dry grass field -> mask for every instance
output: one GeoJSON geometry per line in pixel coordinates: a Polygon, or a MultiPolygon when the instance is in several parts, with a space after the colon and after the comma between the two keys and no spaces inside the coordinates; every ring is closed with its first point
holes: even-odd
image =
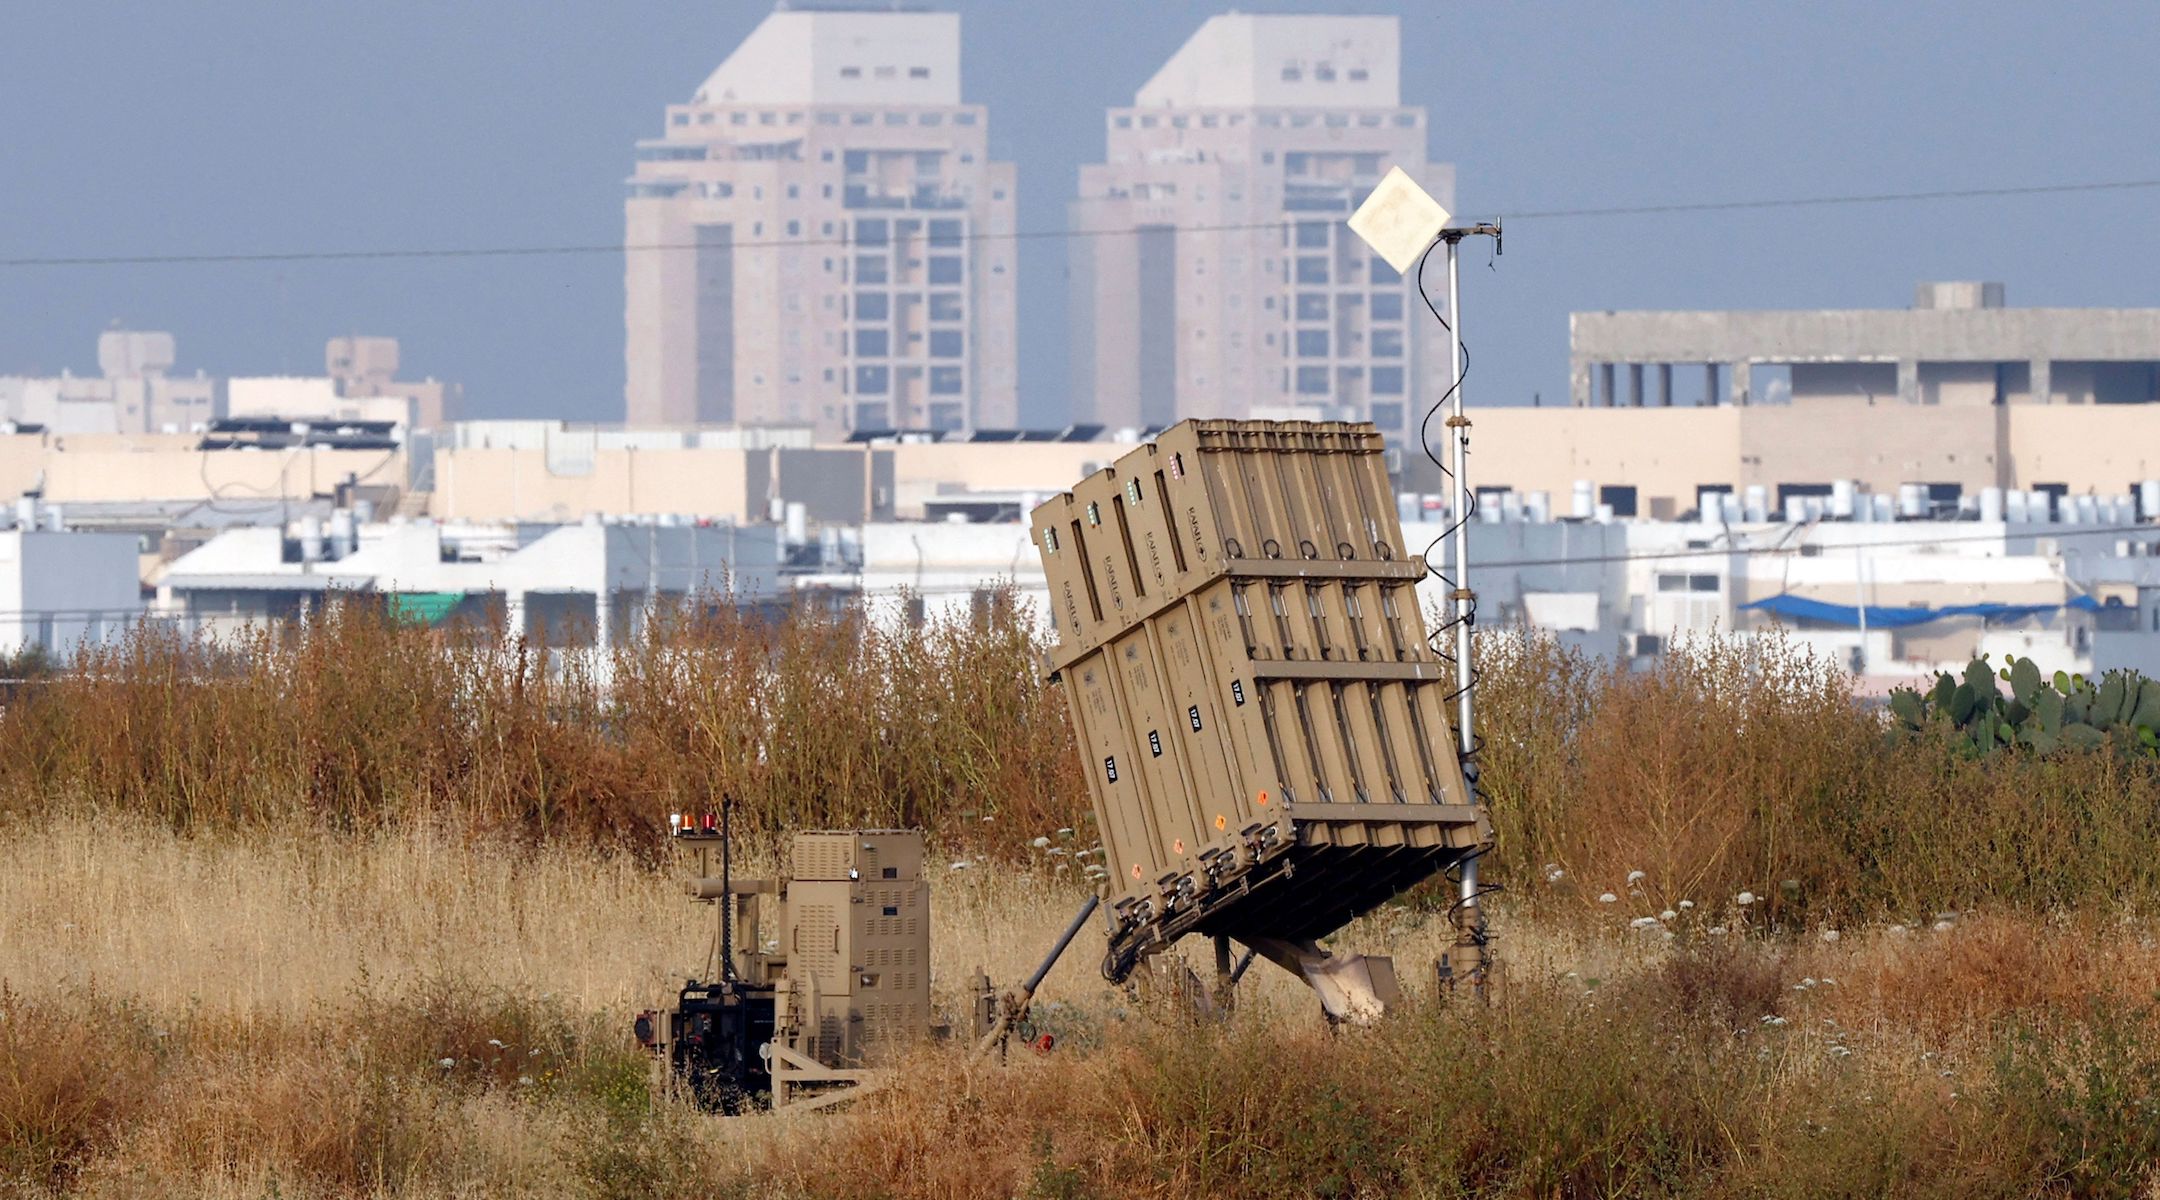
{"type": "Polygon", "coordinates": [[[1163,1196],[2151,1196],[2160,1155],[2160,946],[2154,935],[2160,785],[2151,762],[2110,753],[1978,759],[1924,739],[1895,741],[1841,695],[1842,681],[1778,648],[1697,647],[1648,676],[1609,677],[1531,640],[1488,643],[1486,776],[1503,839],[1495,864],[1503,973],[1490,1004],[1442,1001],[1428,986],[1445,922],[1417,893],[1343,931],[1338,946],[1396,956],[1411,1002],[1377,1029],[1330,1032],[1293,980],[1256,965],[1230,1020],[1204,1023],[1144,990],[1107,987],[1085,937],[1045,984],[1038,1018],[1059,1048],[977,1066],[956,1046],[924,1045],[886,1089],[842,1113],[710,1119],[659,1098],[627,1023],[694,965],[711,930],[676,888],[657,819],[725,786],[757,843],[792,825],[918,821],[936,843],[934,996],[956,1016],[976,966],[1007,982],[1026,971],[1081,899],[1080,885],[1029,842],[1069,825],[1086,841],[1059,710],[1034,681],[1024,628],[948,629],[871,642],[828,619],[681,628],[673,641],[623,650],[607,685],[430,635],[357,619],[237,651],[148,642],[16,698],[0,716],[0,1194],[105,1196],[1086,1197],[1163,1196]],[[907,711],[838,712],[833,696],[908,696],[907,711]]]}

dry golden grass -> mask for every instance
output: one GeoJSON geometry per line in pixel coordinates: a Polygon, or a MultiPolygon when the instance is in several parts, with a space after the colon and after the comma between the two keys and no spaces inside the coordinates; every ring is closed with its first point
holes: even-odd
{"type": "MultiPolygon", "coordinates": [[[[648,1100],[646,1067],[623,1037],[629,1013],[658,1001],[701,952],[710,928],[666,872],[591,846],[506,850],[427,831],[190,838],[73,820],[0,831],[0,1147],[0,1172],[16,1186],[95,1195],[883,1195],[900,1196],[1345,1195],[1812,1195],[1836,1192],[2117,1195],[2090,1174],[2130,1168],[2065,1146],[2160,1145],[2151,1018],[2136,1006],[2160,983],[2160,952],[2143,926],[1966,916],[1944,930],[1849,929],[1834,942],[1711,927],[1710,913],[1636,931],[1609,905],[1588,918],[1532,904],[1498,912],[1506,970],[1491,1007],[1436,1004],[1428,983],[1445,922],[1409,903],[1346,929],[1338,946],[1395,955],[1414,996],[1408,1013],[1378,1030],[1330,1035],[1295,980],[1257,964],[1228,1026],[1205,1025],[1096,975],[1097,940],[1085,936],[1044,986],[1043,1026],[1064,1039],[1056,1053],[970,1066],[957,1047],[924,1049],[891,1092],[849,1114],[711,1119],[648,1100]],[[2098,1063],[2121,1103],[2049,1068],[2098,1063]]],[[[938,1000],[956,1011],[975,965],[1008,982],[1032,965],[1080,897],[1054,874],[940,865],[932,887],[938,1000]]]]}
{"type": "Polygon", "coordinates": [[[1503,841],[1492,865],[1503,972],[1490,1006],[1439,1001],[1431,967],[1449,937],[1432,897],[1415,893],[1342,931],[1339,949],[1394,954],[1411,1002],[1378,1030],[1329,1033],[1297,980],[1257,964],[1228,1023],[1199,1024],[1148,987],[1109,988],[1097,973],[1100,938],[1084,935],[1044,985],[1037,1017],[1061,1049],[993,1069],[932,1046],[853,1114],[712,1120],[655,1099],[627,1022],[695,969],[712,934],[708,912],[682,899],[656,828],[665,811],[735,794],[755,860],[789,827],[925,823],[933,837],[934,997],[959,1025],[974,968],[1005,984],[1030,968],[1082,898],[1066,857],[1030,849],[1039,834],[1076,849],[1090,842],[1060,700],[1036,684],[1024,624],[875,637],[831,617],[690,620],[616,656],[608,672],[546,673],[534,648],[491,649],[346,613],[309,633],[226,648],[145,640],[0,712],[0,1190],[94,1195],[1091,1196],[2124,1196],[2148,1194],[2160,1148],[2160,953],[2150,921],[2160,897],[2160,777],[2151,761],[2109,754],[1973,759],[1947,744],[1889,740],[1832,674],[1774,644],[1683,650],[1647,676],[1608,675],[1535,640],[1488,642],[1485,779],[1503,841]]]}

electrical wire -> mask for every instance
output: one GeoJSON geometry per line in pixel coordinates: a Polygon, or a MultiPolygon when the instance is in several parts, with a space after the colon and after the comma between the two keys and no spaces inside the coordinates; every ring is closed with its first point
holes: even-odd
{"type": "MultiPolygon", "coordinates": [[[[689,251],[702,248],[697,242],[552,244],[315,251],[24,256],[0,258],[0,268],[43,268],[543,257],[689,251]]],[[[1492,208],[1507,221],[1593,219],[1692,213],[1776,210],[2154,190],[2160,188],[2160,178],[2108,181],[1674,203],[1586,208],[1492,208]]],[[[1067,240],[1138,235],[1144,228],[1134,227],[967,233],[951,240],[967,243],[1067,240]]],[[[730,250],[831,247],[863,244],[854,238],[818,236],[729,242],[730,250]]],[[[1227,233],[1290,229],[1308,219],[1240,223],[1146,226],[1178,233],[1227,233]]]]}

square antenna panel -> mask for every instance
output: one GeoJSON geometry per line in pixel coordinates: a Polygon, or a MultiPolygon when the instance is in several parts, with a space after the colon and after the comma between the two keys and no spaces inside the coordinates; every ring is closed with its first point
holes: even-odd
{"type": "Polygon", "coordinates": [[[1398,272],[1407,272],[1447,225],[1451,214],[1399,167],[1393,167],[1347,222],[1350,228],[1398,272]]]}

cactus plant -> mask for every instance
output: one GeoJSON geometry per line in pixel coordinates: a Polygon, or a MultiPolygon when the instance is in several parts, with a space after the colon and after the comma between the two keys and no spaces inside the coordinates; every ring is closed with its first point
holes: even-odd
{"type": "Polygon", "coordinates": [[[2089,750],[2112,744],[2127,753],[2160,757],[2160,680],[2146,679],[2133,671],[2109,671],[2096,683],[2081,675],[2057,671],[2049,678],[2030,659],[2012,658],[1998,670],[1982,656],[1956,675],[1940,672],[1928,691],[1905,687],[1892,691],[1888,706],[1893,730],[1902,737],[1933,729],[1957,737],[1975,753],[1988,754],[2013,745],[2043,756],[2064,749],[2089,750]]]}

